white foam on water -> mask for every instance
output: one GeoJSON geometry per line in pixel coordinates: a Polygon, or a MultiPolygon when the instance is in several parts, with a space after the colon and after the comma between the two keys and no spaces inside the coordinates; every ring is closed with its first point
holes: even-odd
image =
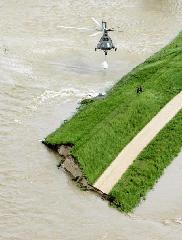
{"type": "Polygon", "coordinates": [[[180,218],[176,218],[175,221],[177,223],[182,225],[182,217],[178,217],[180,218]]]}
{"type": "Polygon", "coordinates": [[[98,95],[99,93],[95,91],[91,90],[90,91],[86,90],[82,91],[80,89],[72,88],[64,88],[66,89],[62,89],[59,91],[45,90],[40,96],[36,98],[37,102],[40,104],[46,101],[46,100],[53,99],[57,97],[67,98],[68,97],[78,97],[76,98],[90,97],[88,96],[94,97],[98,95]]]}
{"type": "Polygon", "coordinates": [[[29,114],[32,112],[37,111],[38,107],[43,104],[43,103],[54,99],[58,97],[63,100],[63,99],[66,100],[72,98],[70,97],[74,97],[78,98],[78,102],[79,101],[85,98],[89,98],[96,97],[99,93],[99,92],[92,90],[85,90],[81,91],[80,89],[72,88],[67,88],[63,89],[59,90],[61,91],[46,90],[39,96],[34,98],[32,101],[33,102],[29,105],[26,113],[30,113],[29,114]]]}

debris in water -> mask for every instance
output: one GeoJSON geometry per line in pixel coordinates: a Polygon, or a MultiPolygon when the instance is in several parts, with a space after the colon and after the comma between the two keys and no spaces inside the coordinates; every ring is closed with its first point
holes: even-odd
{"type": "Polygon", "coordinates": [[[182,217],[178,217],[180,218],[176,218],[175,221],[176,223],[181,224],[182,224],[182,217]]]}

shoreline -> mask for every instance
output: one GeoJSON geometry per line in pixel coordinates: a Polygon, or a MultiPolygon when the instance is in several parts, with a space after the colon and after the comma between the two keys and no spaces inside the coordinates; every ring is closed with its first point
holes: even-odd
{"type": "Polygon", "coordinates": [[[78,185],[81,190],[86,191],[90,191],[95,193],[99,196],[104,200],[106,200],[110,203],[112,203],[111,197],[108,194],[104,193],[100,190],[92,185],[90,185],[84,176],[80,168],[79,164],[70,153],[72,146],[68,144],[68,145],[55,145],[47,144],[43,139],[42,143],[48,147],[50,149],[55,152],[59,154],[60,158],[60,161],[57,166],[59,168],[61,168],[65,170],[73,181],[78,185]]]}

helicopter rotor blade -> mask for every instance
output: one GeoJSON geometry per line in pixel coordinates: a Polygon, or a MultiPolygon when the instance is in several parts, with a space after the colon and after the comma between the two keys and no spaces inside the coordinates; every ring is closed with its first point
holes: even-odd
{"type": "Polygon", "coordinates": [[[95,22],[98,27],[102,30],[102,26],[94,17],[90,18],[95,22]]]}
{"type": "Polygon", "coordinates": [[[94,37],[100,34],[100,32],[95,32],[97,33],[94,33],[88,36],[93,37],[94,37]]]}
{"type": "Polygon", "coordinates": [[[86,27],[77,27],[69,26],[65,26],[61,25],[63,26],[57,26],[57,28],[71,29],[82,30],[92,30],[86,27]]]}

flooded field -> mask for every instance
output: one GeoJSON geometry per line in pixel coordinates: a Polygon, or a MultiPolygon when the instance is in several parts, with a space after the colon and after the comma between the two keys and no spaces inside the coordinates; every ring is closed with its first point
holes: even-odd
{"type": "Polygon", "coordinates": [[[68,1],[33,0],[29,1],[1,0],[0,6],[0,136],[0,240],[70,240],[74,239],[87,240],[173,240],[182,240],[182,153],[178,156],[167,170],[153,191],[148,194],[147,200],[138,207],[133,214],[127,216],[108,206],[107,202],[103,201],[92,193],[80,191],[62,169],[57,168],[59,157],[42,145],[41,140],[75,112],[79,102],[82,98],[90,95],[94,96],[107,90],[126,73],[169,42],[182,28],[182,0],[132,0],[96,1],[90,0],[68,1]],[[109,66],[108,70],[103,70],[104,53],[93,51],[101,35],[90,37],[95,31],[96,26],[90,17],[95,17],[99,22],[103,19],[107,21],[109,26],[119,31],[111,32],[110,34],[119,51],[109,53],[107,59],[109,66]]]}

